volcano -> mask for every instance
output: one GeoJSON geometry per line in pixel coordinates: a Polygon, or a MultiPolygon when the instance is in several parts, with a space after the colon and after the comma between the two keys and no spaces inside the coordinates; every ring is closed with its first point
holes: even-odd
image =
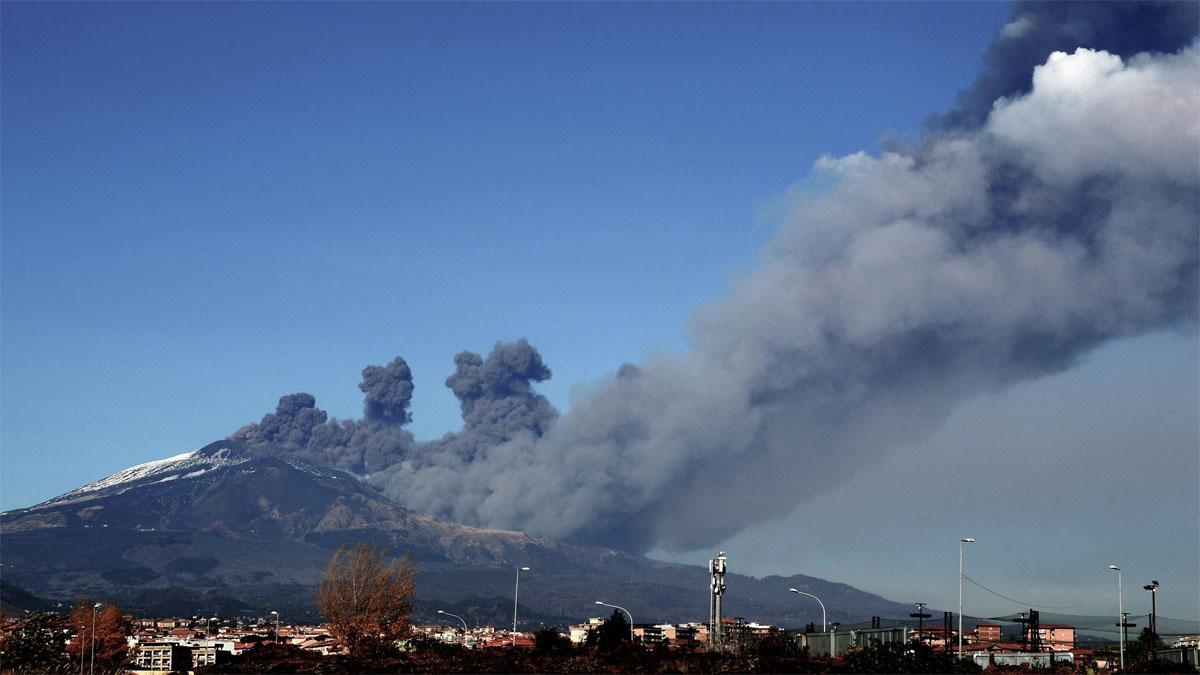
{"type": "MultiPolygon", "coordinates": [[[[253,452],[242,442],[226,439],[190,452],[135,466],[32,507],[0,513],[3,582],[42,597],[66,603],[80,596],[112,600],[140,615],[261,615],[275,608],[295,618],[316,618],[312,600],[326,564],[337,547],[368,541],[398,555],[407,552],[418,565],[416,619],[436,617],[436,610],[453,608],[479,622],[503,623],[511,617],[514,568],[527,565],[533,570],[522,575],[521,614],[525,625],[562,625],[594,614],[597,598],[627,606],[639,622],[698,621],[707,617],[708,581],[706,568],[664,562],[607,548],[582,546],[511,531],[476,528],[440,520],[401,507],[352,475],[290,458],[253,452]]],[[[787,589],[794,586],[820,595],[833,618],[850,624],[874,616],[903,617],[909,607],[847,586],[802,575],[760,578],[727,575],[726,614],[790,627],[821,619],[819,609],[802,606],[787,589]]]]}

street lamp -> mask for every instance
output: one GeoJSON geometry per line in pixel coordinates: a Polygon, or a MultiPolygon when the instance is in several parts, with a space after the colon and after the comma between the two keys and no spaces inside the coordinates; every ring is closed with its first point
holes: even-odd
{"type": "Polygon", "coordinates": [[[595,601],[595,604],[610,607],[625,612],[629,619],[630,633],[630,638],[631,642],[634,642],[634,632],[632,616],[625,608],[600,601],[595,601]]]}
{"type": "Polygon", "coordinates": [[[1152,580],[1150,584],[1143,586],[1143,589],[1150,592],[1152,599],[1152,610],[1150,616],[1151,644],[1151,656],[1152,660],[1157,660],[1157,636],[1156,605],[1156,590],[1160,583],[1156,580],[1152,580]]]}
{"type": "Polygon", "coordinates": [[[531,568],[527,566],[523,566],[516,569],[516,579],[514,591],[514,605],[513,620],[512,645],[515,649],[516,634],[517,630],[517,611],[519,592],[519,577],[521,571],[530,571],[531,568]]]}
{"type": "Polygon", "coordinates": [[[280,620],[279,611],[272,611],[269,613],[275,616],[276,632],[276,644],[280,643],[280,636],[279,632],[280,620]]]}
{"type": "Polygon", "coordinates": [[[793,593],[810,597],[816,600],[820,604],[822,611],[822,628],[823,632],[827,631],[826,613],[826,609],[822,601],[816,596],[810,593],[804,592],[794,588],[789,588],[788,590],[793,593]]]}
{"type": "Polygon", "coordinates": [[[1120,665],[1123,670],[1125,666],[1125,616],[1123,608],[1123,592],[1121,568],[1114,564],[1110,564],[1109,569],[1117,573],[1118,581],[1118,585],[1117,589],[1119,602],[1119,625],[1120,665]]]}
{"type": "Polygon", "coordinates": [[[462,623],[463,627],[463,639],[462,641],[465,646],[465,635],[468,629],[465,620],[461,617],[455,614],[450,613],[443,610],[437,610],[437,613],[456,618],[462,623]]]}
{"type": "Polygon", "coordinates": [[[94,674],[95,644],[96,640],[96,622],[97,610],[101,607],[101,603],[97,602],[93,606],[92,626],[91,637],[91,651],[89,671],[90,674],[94,674]]]}
{"type": "Polygon", "coordinates": [[[959,586],[958,634],[958,657],[961,658],[963,649],[963,603],[964,555],[964,547],[966,543],[974,543],[976,539],[969,537],[964,537],[960,539],[960,563],[959,586]]]}

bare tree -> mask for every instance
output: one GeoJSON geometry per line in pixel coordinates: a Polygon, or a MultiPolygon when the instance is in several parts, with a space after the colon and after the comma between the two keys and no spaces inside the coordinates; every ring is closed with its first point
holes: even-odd
{"type": "Polygon", "coordinates": [[[339,548],[334,554],[325,571],[325,576],[317,595],[318,610],[330,620],[332,634],[355,656],[391,646],[409,634],[416,569],[408,554],[388,562],[383,549],[364,542],[349,549],[339,548]]]}
{"type": "Polygon", "coordinates": [[[76,636],[65,648],[72,659],[89,664],[90,669],[92,662],[96,672],[120,672],[128,665],[132,655],[126,637],[132,633],[132,623],[121,608],[112,602],[106,602],[97,608],[91,599],[78,598],[67,623],[73,629],[78,629],[76,636]]]}

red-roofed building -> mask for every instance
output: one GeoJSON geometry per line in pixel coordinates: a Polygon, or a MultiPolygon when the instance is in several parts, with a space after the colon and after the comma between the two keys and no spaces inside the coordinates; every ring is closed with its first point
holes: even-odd
{"type": "Polygon", "coordinates": [[[988,623],[984,624],[978,624],[975,629],[977,638],[980,642],[991,643],[999,642],[1001,639],[1001,625],[993,623],[988,623]]]}
{"type": "MultiPolygon", "coordinates": [[[[1044,647],[1054,651],[1069,651],[1074,647],[1075,639],[1075,630],[1072,626],[1056,624],[1040,624],[1038,631],[1040,640],[1044,647]]],[[[1031,630],[1027,629],[1027,636],[1031,642],[1033,635],[1031,630]]]]}

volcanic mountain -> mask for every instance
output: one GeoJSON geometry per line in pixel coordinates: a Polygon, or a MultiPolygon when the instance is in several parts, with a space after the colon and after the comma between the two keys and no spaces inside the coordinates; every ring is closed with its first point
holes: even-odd
{"type": "MultiPolygon", "coordinates": [[[[562,624],[596,614],[595,599],[626,605],[638,621],[696,621],[707,617],[708,581],[705,568],[663,562],[610,549],[581,546],[509,531],[480,529],[434,519],[394,503],[352,475],[289,458],[253,452],[238,440],[223,440],[188,453],[139,465],[29,508],[0,513],[3,582],[42,597],[68,602],[78,595],[113,600],[136,613],[155,615],[262,614],[274,608],[294,616],[312,617],[314,591],[335,548],[368,540],[396,554],[408,552],[418,565],[417,618],[432,616],[437,608],[464,613],[479,621],[500,622],[511,613],[514,568],[527,565],[533,569],[521,576],[521,614],[526,624],[562,624]]],[[[909,608],[844,585],[805,576],[755,578],[733,574],[727,575],[726,614],[791,626],[821,619],[819,609],[800,602],[786,589],[797,586],[823,598],[832,619],[855,623],[873,615],[903,617],[909,608]]]]}

